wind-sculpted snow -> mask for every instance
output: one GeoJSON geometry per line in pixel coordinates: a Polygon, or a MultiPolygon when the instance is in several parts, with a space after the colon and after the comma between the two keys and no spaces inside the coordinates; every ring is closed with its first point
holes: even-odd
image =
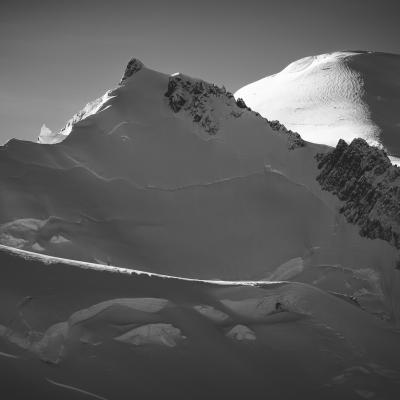
{"type": "Polygon", "coordinates": [[[347,220],[360,226],[360,233],[370,238],[379,238],[387,241],[400,249],[400,168],[392,165],[385,152],[377,148],[369,146],[363,139],[354,139],[349,146],[341,139],[336,148],[329,153],[318,156],[319,166],[321,171],[317,179],[323,188],[337,195],[339,199],[343,201],[340,211],[346,216],[347,220]]]}

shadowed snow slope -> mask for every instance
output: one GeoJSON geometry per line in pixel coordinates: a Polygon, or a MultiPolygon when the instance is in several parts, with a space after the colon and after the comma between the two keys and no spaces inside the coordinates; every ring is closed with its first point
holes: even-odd
{"type": "Polygon", "coordinates": [[[371,398],[392,399],[400,385],[399,336],[387,322],[379,320],[353,304],[307,284],[288,282],[217,283],[169,277],[51,258],[2,247],[0,251],[1,278],[0,283],[0,367],[2,374],[1,395],[8,399],[83,399],[91,397],[103,399],[169,399],[264,399],[266,394],[272,399],[360,399],[359,393],[373,393],[371,398]]]}
{"type": "Polygon", "coordinates": [[[400,104],[400,55],[371,52],[357,52],[338,52],[309,57],[294,62],[278,73],[250,84],[237,91],[235,96],[244,99],[247,105],[268,119],[277,119],[288,127],[300,133],[305,140],[334,146],[340,138],[349,141],[360,136],[371,144],[381,146],[387,150],[390,155],[397,159],[400,155],[400,118],[399,114],[400,104]]]}

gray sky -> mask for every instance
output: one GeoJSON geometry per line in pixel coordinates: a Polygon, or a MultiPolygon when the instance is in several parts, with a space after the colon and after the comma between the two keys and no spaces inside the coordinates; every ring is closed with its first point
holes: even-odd
{"type": "Polygon", "coordinates": [[[339,50],[372,50],[400,53],[400,0],[266,0],[262,1],[242,0],[207,0],[195,1],[165,0],[159,1],[75,0],[1,0],[0,9],[0,145],[13,137],[35,140],[44,122],[53,130],[59,130],[69,118],[89,101],[99,96],[117,84],[129,59],[134,56],[142,60],[148,67],[168,73],[180,71],[225,86],[233,92],[245,84],[280,70],[290,62],[305,56],[339,50]]]}

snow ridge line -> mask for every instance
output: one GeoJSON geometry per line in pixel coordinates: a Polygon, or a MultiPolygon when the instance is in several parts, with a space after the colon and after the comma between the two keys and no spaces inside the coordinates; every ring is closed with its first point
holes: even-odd
{"type": "Polygon", "coordinates": [[[121,267],[93,263],[69,259],[41,254],[4,245],[0,244],[0,252],[4,252],[27,260],[37,261],[41,262],[45,265],[58,264],[62,264],[83,269],[105,272],[139,276],[142,275],[164,279],[173,279],[188,282],[194,282],[226,286],[236,285],[241,286],[275,285],[288,282],[282,281],[235,281],[213,280],[205,280],[168,275],[121,267]]]}

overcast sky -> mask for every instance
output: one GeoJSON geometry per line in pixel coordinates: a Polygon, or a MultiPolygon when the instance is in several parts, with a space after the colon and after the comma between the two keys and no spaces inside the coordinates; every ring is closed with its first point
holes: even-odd
{"type": "Polygon", "coordinates": [[[233,92],[245,84],[277,72],[292,61],[307,56],[342,49],[358,49],[400,53],[399,0],[270,0],[259,1],[245,0],[203,0],[199,1],[161,0],[124,1],[112,0],[81,1],[67,0],[0,0],[0,145],[12,137],[35,140],[44,122],[53,130],[59,130],[69,118],[89,101],[99,96],[117,84],[129,59],[134,56],[142,60],[148,67],[168,73],[180,71],[225,86],[233,92]]]}

